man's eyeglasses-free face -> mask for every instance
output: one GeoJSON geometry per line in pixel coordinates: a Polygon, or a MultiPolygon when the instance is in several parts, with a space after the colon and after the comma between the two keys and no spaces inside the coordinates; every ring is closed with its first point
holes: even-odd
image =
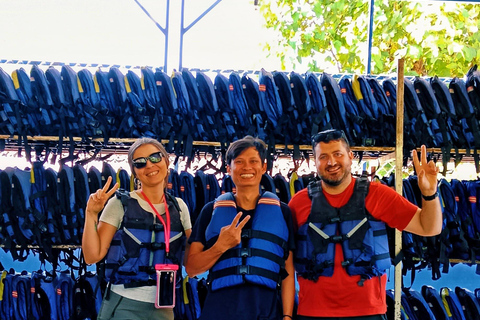
{"type": "Polygon", "coordinates": [[[342,139],[346,142],[348,143],[348,140],[343,130],[330,129],[332,130],[328,130],[320,132],[312,136],[312,144],[314,147],[317,143],[322,142],[327,143],[333,140],[338,140],[342,139]]]}
{"type": "Polygon", "coordinates": [[[161,152],[157,152],[153,153],[147,157],[142,157],[134,159],[133,160],[133,166],[138,169],[144,168],[147,164],[147,161],[150,160],[150,162],[155,163],[159,163],[163,158],[163,156],[161,152]]]}

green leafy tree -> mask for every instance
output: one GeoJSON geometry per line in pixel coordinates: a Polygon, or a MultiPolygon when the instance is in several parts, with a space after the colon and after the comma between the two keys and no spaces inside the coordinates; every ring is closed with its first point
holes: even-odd
{"type": "MultiPolygon", "coordinates": [[[[470,4],[450,2],[420,2],[383,0],[375,2],[371,59],[371,73],[376,74],[395,72],[397,58],[404,58],[406,74],[415,75],[437,75],[441,77],[463,76],[473,64],[479,63],[480,57],[480,43],[479,22],[480,4],[470,4]]],[[[280,61],[283,69],[305,66],[312,71],[321,71],[334,68],[340,73],[364,73],[366,69],[368,43],[369,11],[369,1],[353,0],[319,1],[309,0],[265,0],[260,2],[260,11],[264,16],[267,28],[274,30],[277,37],[264,46],[271,57],[277,57],[280,61]]]]}

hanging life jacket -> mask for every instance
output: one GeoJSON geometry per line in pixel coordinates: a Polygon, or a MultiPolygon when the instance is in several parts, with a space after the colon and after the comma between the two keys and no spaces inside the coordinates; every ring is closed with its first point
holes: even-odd
{"type": "MultiPolygon", "coordinates": [[[[287,225],[283,216],[278,197],[270,192],[264,192],[258,201],[252,221],[252,229],[242,229],[242,242],[235,247],[225,252],[211,269],[209,274],[212,291],[227,287],[249,283],[265,286],[271,289],[276,289],[281,281],[286,259],[288,255],[287,242],[289,234],[287,225]]],[[[237,214],[237,207],[233,193],[226,193],[218,197],[215,202],[211,220],[205,232],[207,247],[214,243],[217,239],[223,226],[230,225],[237,214]]]]}
{"type": "Polygon", "coordinates": [[[141,208],[137,200],[132,198],[128,192],[121,190],[116,192],[117,198],[121,200],[125,211],[122,224],[115,234],[105,260],[105,279],[112,284],[124,284],[125,288],[156,285],[155,264],[173,263],[181,266],[185,245],[185,237],[180,218],[180,209],[175,198],[165,192],[165,194],[171,219],[170,244],[170,252],[166,255],[165,248],[165,233],[164,228],[157,217],[146,211],[141,208]],[[153,259],[149,258],[153,251],[153,259]]]}
{"type": "Polygon", "coordinates": [[[307,279],[316,280],[320,276],[332,277],[334,269],[335,247],[337,243],[341,243],[344,257],[342,265],[350,276],[360,275],[362,279],[358,284],[363,285],[363,280],[382,275],[391,265],[386,227],[385,223],[374,218],[365,210],[365,198],[368,194],[369,184],[368,180],[363,176],[356,180],[353,193],[347,204],[340,208],[333,208],[324,196],[320,181],[313,182],[308,185],[308,192],[312,202],[311,212],[306,223],[299,227],[294,262],[297,273],[307,279]]]}

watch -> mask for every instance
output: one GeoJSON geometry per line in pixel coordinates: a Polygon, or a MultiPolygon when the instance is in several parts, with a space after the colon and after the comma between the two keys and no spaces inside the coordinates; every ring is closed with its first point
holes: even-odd
{"type": "Polygon", "coordinates": [[[435,199],[439,196],[438,191],[438,189],[433,195],[427,196],[426,196],[422,194],[422,198],[426,201],[430,201],[435,199]]]}

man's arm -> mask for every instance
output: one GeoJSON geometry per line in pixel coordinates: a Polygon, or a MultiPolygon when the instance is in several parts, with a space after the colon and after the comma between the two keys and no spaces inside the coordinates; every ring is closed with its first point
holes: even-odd
{"type": "Polygon", "coordinates": [[[289,251],[289,255],[285,263],[285,268],[289,275],[282,281],[281,288],[281,294],[283,309],[283,315],[289,315],[290,317],[284,317],[281,319],[291,319],[292,313],[293,313],[295,294],[295,282],[294,274],[295,274],[293,262],[293,255],[292,251],[289,251]]]}
{"type": "Polygon", "coordinates": [[[434,162],[432,161],[427,162],[425,145],[422,145],[421,150],[421,163],[418,157],[416,149],[412,151],[412,156],[418,179],[418,185],[422,195],[422,209],[417,210],[417,211],[412,219],[405,229],[406,231],[423,236],[433,236],[439,234],[442,229],[442,214],[441,207],[437,192],[437,175],[439,171],[434,162]],[[432,199],[425,200],[425,197],[429,198],[433,195],[437,195],[432,199]]]}
{"type": "Polygon", "coordinates": [[[241,233],[243,228],[250,218],[250,216],[246,216],[240,223],[239,221],[243,212],[239,212],[233,220],[231,225],[223,226],[217,240],[212,247],[204,251],[204,245],[199,242],[192,242],[189,249],[186,265],[185,266],[187,274],[191,277],[207,271],[214,265],[223,253],[239,244],[241,240],[241,233]]]}

